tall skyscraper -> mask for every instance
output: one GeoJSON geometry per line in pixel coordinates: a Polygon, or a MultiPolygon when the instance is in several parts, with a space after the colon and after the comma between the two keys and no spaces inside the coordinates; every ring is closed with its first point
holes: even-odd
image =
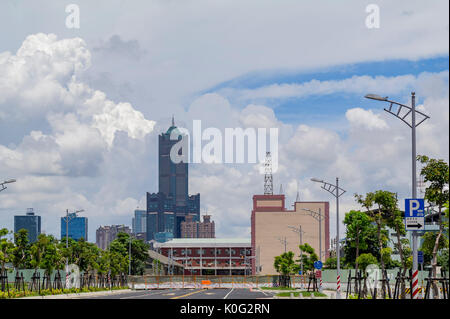
{"type": "MultiPolygon", "coordinates": [[[[77,241],[82,238],[86,241],[88,241],[88,218],[79,216],[75,213],[68,213],[68,237],[73,239],[77,241]]],[[[64,240],[66,237],[66,216],[61,217],[61,240],[64,240]]]]}
{"type": "MultiPolygon", "coordinates": [[[[184,137],[175,125],[173,117],[172,120],[172,126],[163,134],[159,134],[159,191],[174,201],[176,207],[185,207],[188,199],[188,163],[181,162],[179,163],[175,163],[171,160],[170,153],[172,147],[184,137]],[[171,139],[171,135],[173,135],[177,139],[171,139]]],[[[187,150],[181,149],[182,152],[187,152],[187,150]]],[[[183,155],[181,152],[179,155],[183,155]]]]}
{"type": "Polygon", "coordinates": [[[29,242],[36,242],[38,237],[41,232],[41,217],[34,214],[33,208],[28,208],[26,214],[21,216],[14,216],[14,232],[17,233],[21,229],[26,229],[28,232],[28,238],[29,242]]]}
{"type": "MultiPolygon", "coordinates": [[[[181,224],[185,219],[186,215],[191,214],[199,216],[200,212],[200,194],[193,195],[189,196],[188,189],[188,163],[181,162],[175,163],[171,160],[170,153],[173,146],[184,137],[175,125],[173,117],[172,124],[166,132],[159,135],[159,172],[158,177],[159,189],[159,193],[147,193],[147,241],[154,240],[155,233],[166,232],[172,232],[174,238],[181,238],[181,224]]],[[[187,150],[181,148],[178,155],[183,155],[187,150]]]]}

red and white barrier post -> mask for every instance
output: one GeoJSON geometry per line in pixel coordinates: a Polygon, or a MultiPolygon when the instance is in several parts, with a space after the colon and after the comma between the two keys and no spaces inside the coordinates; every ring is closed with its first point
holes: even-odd
{"type": "Polygon", "coordinates": [[[340,274],[339,276],[338,274],[337,279],[337,294],[340,294],[341,288],[340,274]]]}
{"type": "Polygon", "coordinates": [[[418,280],[418,270],[416,270],[413,272],[412,279],[412,299],[419,299],[419,295],[418,293],[419,289],[418,280]]]}

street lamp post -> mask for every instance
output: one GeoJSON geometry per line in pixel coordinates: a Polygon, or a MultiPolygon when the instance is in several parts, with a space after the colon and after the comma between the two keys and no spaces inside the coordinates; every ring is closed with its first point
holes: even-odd
{"type": "Polygon", "coordinates": [[[129,276],[131,276],[131,245],[132,237],[130,233],[129,240],[129,276]]]}
{"type": "MultiPolygon", "coordinates": [[[[383,97],[373,94],[367,94],[364,98],[390,103],[389,108],[384,110],[402,121],[411,128],[412,158],[411,156],[412,164],[412,198],[417,198],[416,153],[416,129],[419,125],[430,117],[416,109],[415,100],[415,92],[411,92],[411,107],[388,99],[388,97],[383,97]],[[406,118],[411,114],[411,122],[410,124],[406,118]],[[417,124],[416,115],[420,116],[421,118],[417,124]],[[397,111],[393,110],[394,105],[398,107],[397,111]],[[406,109],[406,113],[401,111],[406,109]]],[[[418,260],[417,245],[417,235],[414,231],[412,235],[413,273],[413,284],[417,281],[418,260]]],[[[418,285],[413,285],[413,298],[418,299],[418,285]]]]}
{"type": "MultiPolygon", "coordinates": [[[[288,226],[293,232],[298,233],[299,233],[300,239],[300,246],[302,246],[302,234],[305,233],[302,229],[301,225],[300,224],[298,228],[293,226],[288,226]]],[[[300,261],[301,271],[302,275],[304,275],[303,270],[303,257],[301,248],[300,250],[300,261]]]]}
{"type": "Polygon", "coordinates": [[[318,221],[319,225],[319,261],[322,261],[322,233],[321,228],[322,220],[323,220],[321,212],[321,208],[320,207],[318,212],[309,209],[303,208],[300,209],[303,210],[309,213],[312,217],[318,221]]]}
{"type": "Polygon", "coordinates": [[[6,180],[0,183],[1,188],[0,191],[0,192],[6,189],[8,187],[4,185],[6,184],[13,183],[17,181],[14,179],[9,179],[7,180],[6,180]]]}
{"type": "Polygon", "coordinates": [[[320,183],[322,184],[321,188],[325,190],[331,194],[336,197],[336,230],[337,236],[336,234],[337,246],[336,252],[337,262],[337,285],[336,298],[340,300],[340,256],[339,233],[339,197],[343,195],[346,191],[339,187],[339,179],[340,178],[336,177],[336,184],[334,185],[324,181],[316,178],[312,178],[311,181],[320,183]]]}
{"type": "MultiPolygon", "coordinates": [[[[75,211],[72,215],[69,216],[69,212],[67,208],[66,210],[66,215],[65,219],[66,227],[66,249],[68,249],[68,224],[71,219],[75,217],[77,213],[85,211],[83,209],[75,211]]],[[[68,256],[66,259],[66,286],[67,288],[68,280],[68,256]]]]}
{"type": "Polygon", "coordinates": [[[278,237],[277,238],[280,242],[280,243],[284,244],[284,251],[286,254],[287,248],[287,242],[286,238],[282,238],[278,237]]]}

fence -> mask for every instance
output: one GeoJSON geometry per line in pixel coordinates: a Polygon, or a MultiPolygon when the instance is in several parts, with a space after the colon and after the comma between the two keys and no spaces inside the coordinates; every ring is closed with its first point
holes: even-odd
{"type": "MultiPolygon", "coordinates": [[[[65,271],[54,271],[50,274],[41,269],[35,270],[26,269],[16,271],[10,270],[3,272],[0,271],[0,291],[9,291],[12,287],[16,290],[22,290],[39,291],[45,289],[57,289],[68,288],[66,282],[66,275],[65,271]]],[[[121,274],[114,276],[109,276],[106,274],[98,274],[91,272],[80,272],[79,278],[71,285],[80,288],[104,288],[123,287],[128,285],[128,280],[127,275],[121,274]]]]}
{"type": "MultiPolygon", "coordinates": [[[[191,288],[250,288],[271,287],[275,287],[279,285],[279,275],[255,276],[246,276],[226,275],[222,276],[210,275],[191,275],[167,276],[145,275],[143,276],[129,276],[129,285],[134,289],[168,289],[191,288]]],[[[306,276],[290,276],[291,287],[300,288],[304,288],[306,285],[306,276]]]]}

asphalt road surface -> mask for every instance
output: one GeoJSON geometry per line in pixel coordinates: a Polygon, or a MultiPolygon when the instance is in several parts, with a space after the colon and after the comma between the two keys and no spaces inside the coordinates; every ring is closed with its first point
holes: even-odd
{"type": "Polygon", "coordinates": [[[271,299],[275,292],[244,289],[235,289],[228,288],[226,289],[176,289],[154,290],[142,290],[126,292],[118,294],[94,297],[90,296],[84,297],[80,296],[76,299],[87,299],[85,298],[94,299],[271,299]]]}

